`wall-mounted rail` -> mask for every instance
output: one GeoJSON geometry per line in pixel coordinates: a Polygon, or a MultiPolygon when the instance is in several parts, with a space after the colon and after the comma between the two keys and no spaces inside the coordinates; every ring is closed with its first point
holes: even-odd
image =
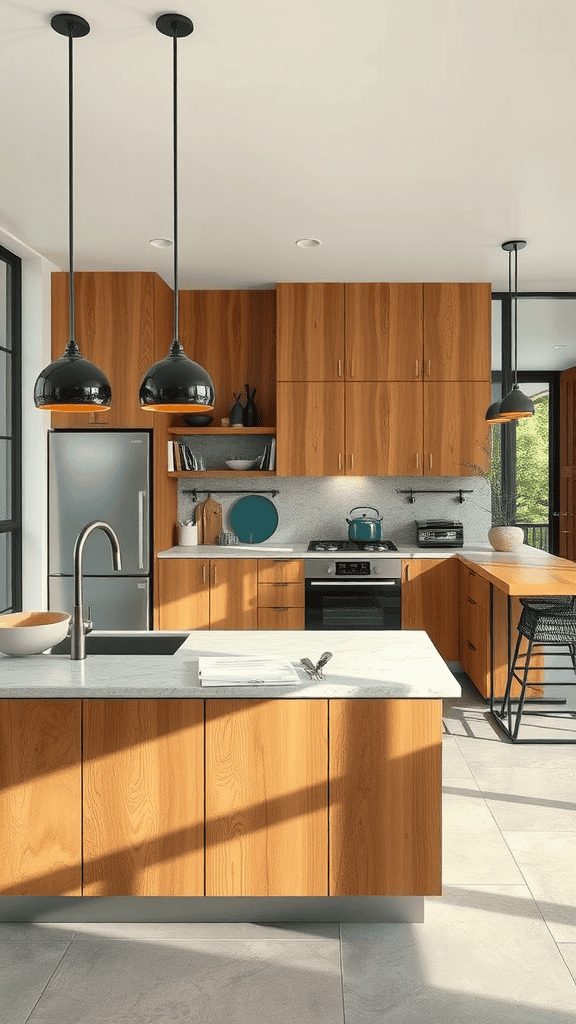
{"type": "Polygon", "coordinates": [[[466,500],[464,495],[473,493],[473,489],[411,489],[397,489],[397,493],[407,495],[407,501],[411,504],[415,503],[416,499],[415,495],[430,494],[452,494],[457,495],[456,499],[461,505],[466,500]]]}

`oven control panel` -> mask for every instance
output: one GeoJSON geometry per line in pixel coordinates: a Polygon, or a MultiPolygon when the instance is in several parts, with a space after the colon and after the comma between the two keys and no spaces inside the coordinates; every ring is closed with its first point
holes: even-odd
{"type": "Polygon", "coordinates": [[[337,577],[342,579],[357,580],[360,584],[363,579],[370,577],[399,580],[401,576],[401,560],[388,558],[376,559],[355,559],[329,560],[322,558],[305,559],[305,580],[318,580],[337,577]]]}
{"type": "Polygon", "coordinates": [[[369,560],[364,560],[360,561],[335,561],[335,576],[367,576],[371,575],[371,564],[369,560]]]}

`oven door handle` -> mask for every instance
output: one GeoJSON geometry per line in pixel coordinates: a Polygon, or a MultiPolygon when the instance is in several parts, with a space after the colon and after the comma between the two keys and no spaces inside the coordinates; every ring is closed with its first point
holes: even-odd
{"type": "Polygon", "coordinates": [[[357,578],[353,580],[348,579],[336,580],[308,581],[309,585],[322,587],[329,586],[380,586],[401,586],[401,579],[378,580],[357,578]]]}

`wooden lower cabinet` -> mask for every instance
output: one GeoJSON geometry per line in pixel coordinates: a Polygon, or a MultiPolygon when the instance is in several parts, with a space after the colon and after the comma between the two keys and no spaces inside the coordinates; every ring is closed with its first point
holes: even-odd
{"type": "Polygon", "coordinates": [[[441,895],[441,778],[442,702],[438,700],[360,700],[330,699],[329,704],[330,765],[330,825],[329,829],[330,895],[441,895]]]}
{"type": "Polygon", "coordinates": [[[81,725],[81,700],[8,699],[0,701],[0,895],[80,896],[82,892],[81,725]]]}
{"type": "Polygon", "coordinates": [[[460,563],[457,558],[451,556],[442,558],[405,559],[402,564],[402,628],[423,630],[427,632],[442,657],[448,661],[458,661],[460,656],[458,625],[458,567],[460,563]]]}
{"type": "Polygon", "coordinates": [[[91,896],[192,896],[204,894],[204,825],[203,702],[199,700],[159,699],[109,700],[84,700],[84,895],[91,896]]]}
{"type": "Polygon", "coordinates": [[[258,630],[304,630],[305,624],[304,607],[297,607],[281,606],[279,607],[259,607],[258,612],[258,630]]]}
{"type": "Polygon", "coordinates": [[[207,699],[206,704],[206,896],[328,896],[328,713],[326,700],[247,700],[207,699]]]}
{"type": "Polygon", "coordinates": [[[253,559],[195,559],[157,559],[159,609],[159,628],[164,630],[223,629],[258,629],[257,584],[257,561],[253,559]]]}

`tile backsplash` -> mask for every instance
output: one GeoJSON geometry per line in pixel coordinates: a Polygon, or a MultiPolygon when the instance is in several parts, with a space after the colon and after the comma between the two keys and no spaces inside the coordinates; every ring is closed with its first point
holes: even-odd
{"type": "MultiPolygon", "coordinates": [[[[194,504],[192,495],[186,492],[198,485],[198,500],[203,501],[210,491],[223,508],[223,530],[230,530],[229,510],[243,495],[216,493],[238,488],[260,494],[259,488],[278,490],[276,497],[268,496],[278,509],[279,521],[273,540],[279,543],[304,543],[314,538],[346,539],[348,529],[346,518],[353,507],[366,504],[376,507],[383,518],[382,535],[400,546],[415,544],[415,519],[453,519],[463,522],[465,545],[487,544],[487,533],[491,526],[489,485],[481,478],[470,477],[452,478],[330,477],[310,478],[246,477],[240,471],[236,478],[180,478],[178,510],[181,522],[191,517],[194,504]],[[413,505],[396,490],[409,488],[428,490],[472,490],[461,505],[456,494],[418,494],[413,505]]],[[[257,440],[262,448],[262,438],[245,438],[235,457],[254,457],[258,453],[244,442],[257,440]]]]}

